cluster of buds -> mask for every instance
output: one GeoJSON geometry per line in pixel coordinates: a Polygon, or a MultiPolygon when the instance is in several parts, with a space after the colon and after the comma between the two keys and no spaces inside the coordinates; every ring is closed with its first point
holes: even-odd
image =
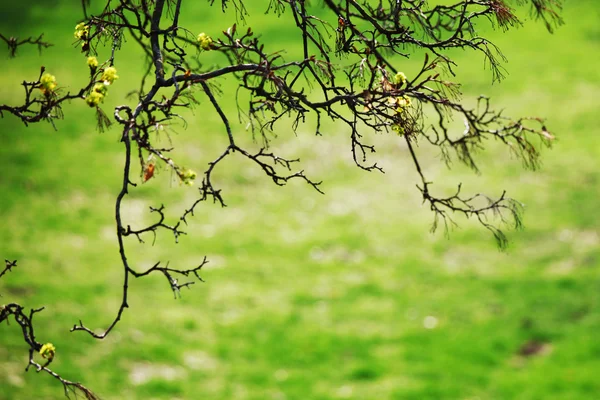
{"type": "Polygon", "coordinates": [[[406,118],[405,114],[411,105],[411,98],[405,95],[395,97],[391,97],[388,101],[393,108],[395,109],[394,122],[391,127],[393,131],[397,133],[400,136],[404,135],[407,132],[402,124],[406,118]]]}
{"type": "Polygon", "coordinates": [[[402,87],[404,85],[408,82],[406,75],[402,72],[397,72],[392,79],[388,78],[387,73],[384,71],[382,74],[380,82],[382,88],[384,92],[394,92],[399,91],[402,87]]]}
{"type": "Polygon", "coordinates": [[[192,186],[197,176],[196,172],[190,169],[185,169],[182,171],[177,171],[178,175],[180,179],[185,185],[192,186]]]}
{"type": "Polygon", "coordinates": [[[47,343],[43,345],[39,351],[39,354],[44,358],[50,360],[48,361],[52,361],[55,356],[56,350],[55,346],[51,343],[47,343]]]}
{"type": "Polygon", "coordinates": [[[395,108],[395,113],[400,114],[404,112],[410,107],[412,103],[410,97],[403,95],[404,96],[393,97],[389,98],[388,102],[391,106],[395,108]]]}
{"type": "Polygon", "coordinates": [[[82,41],[82,51],[84,52],[88,50],[89,50],[89,39],[90,27],[86,24],[82,22],[76,25],[74,35],[75,39],[82,41]]]}
{"type": "Polygon", "coordinates": [[[91,107],[97,107],[104,99],[107,93],[107,88],[103,83],[98,83],[94,85],[92,90],[85,100],[87,104],[91,107]]]}
{"type": "Polygon", "coordinates": [[[117,75],[117,71],[115,67],[108,67],[106,68],[105,68],[101,77],[101,79],[104,83],[105,85],[109,85],[113,83],[114,81],[120,77],[117,75]]]}
{"type": "Polygon", "coordinates": [[[391,126],[391,127],[394,132],[400,136],[402,136],[405,134],[405,130],[402,125],[398,124],[400,123],[396,123],[391,126]]]}
{"type": "Polygon", "coordinates": [[[387,79],[385,75],[381,78],[381,85],[383,90],[391,95],[387,100],[389,107],[394,110],[393,118],[393,122],[391,126],[392,130],[402,137],[406,132],[402,122],[406,119],[406,113],[410,108],[412,103],[410,97],[403,93],[402,86],[406,85],[408,81],[406,75],[402,72],[397,72],[391,81],[387,79]]]}
{"type": "Polygon", "coordinates": [[[212,38],[205,33],[203,32],[198,35],[197,40],[200,46],[203,50],[211,50],[211,46],[213,42],[212,38]]]}
{"type": "Polygon", "coordinates": [[[406,75],[402,72],[397,72],[394,78],[394,83],[398,88],[405,84],[407,80],[406,75]]]}
{"type": "Polygon", "coordinates": [[[56,80],[55,76],[50,74],[51,73],[45,73],[41,76],[40,81],[40,89],[45,96],[49,96],[53,93],[57,86],[56,80]]]}
{"type": "MultiPolygon", "coordinates": [[[[86,98],[85,100],[87,104],[91,107],[96,107],[103,102],[104,98],[107,94],[108,88],[115,80],[119,78],[115,67],[108,67],[104,69],[100,79],[102,82],[95,84],[92,90],[86,98]]],[[[90,70],[94,73],[98,65],[97,57],[88,57],[87,63],[90,68],[90,70]]]]}
{"type": "Polygon", "coordinates": [[[98,65],[98,61],[96,57],[95,56],[91,56],[87,58],[87,64],[90,69],[90,71],[92,75],[96,72],[98,65]]]}
{"type": "Polygon", "coordinates": [[[87,39],[89,35],[89,26],[82,22],[76,25],[75,30],[74,37],[79,40],[87,40],[87,39]]]}

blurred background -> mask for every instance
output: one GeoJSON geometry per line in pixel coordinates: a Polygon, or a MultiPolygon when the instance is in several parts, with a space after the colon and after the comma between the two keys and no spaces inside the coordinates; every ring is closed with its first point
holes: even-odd
{"type": "MultiPolygon", "coordinates": [[[[433,219],[415,187],[418,179],[402,141],[390,134],[367,137],[379,150],[373,157],[387,173],[366,173],[352,165],[348,132],[333,123],[322,128],[323,136],[314,136],[314,120],[295,135],[284,123],[274,134],[272,148],[277,155],[302,159],[298,167],[323,185],[324,196],[297,181],[278,188],[253,165],[240,158],[230,158],[214,177],[229,207],[201,204],[178,245],[167,232],[159,232],[154,247],[150,236],[144,245],[131,238],[126,242],[130,260],[140,271],[159,261],[180,268],[194,267],[206,255],[210,261],[202,275],[206,283],[197,283],[175,300],[163,276],[151,276],[131,283],[130,308],[110,336],[102,342],[68,330],[80,319],[89,327],[106,328],[121,304],[122,273],[114,230],[114,201],[119,189],[123,158],[118,128],[98,133],[93,111],[81,101],[64,106],[65,120],[26,127],[10,114],[0,120],[0,257],[18,260],[18,268],[0,280],[0,303],[17,302],[29,308],[47,307],[35,320],[38,341],[54,343],[58,354],[51,367],[68,379],[80,381],[106,399],[591,399],[600,397],[600,340],[600,238],[598,142],[600,7],[596,0],[566,1],[563,16],[566,23],[552,35],[520,9],[526,26],[503,33],[482,24],[480,35],[487,35],[508,57],[506,80],[494,85],[481,55],[466,51],[453,53],[466,104],[474,104],[477,95],[488,94],[505,115],[546,117],[549,130],[558,137],[552,150],[544,150],[541,171],[526,171],[505,149],[492,143],[480,156],[482,173],[478,176],[458,164],[448,171],[433,148],[419,146],[426,173],[440,194],[448,194],[462,181],[465,192],[498,196],[504,190],[525,204],[525,230],[509,233],[511,244],[507,252],[500,252],[490,234],[474,222],[457,217],[459,227],[448,234],[428,232],[433,219]]],[[[22,103],[22,80],[35,80],[43,64],[65,90],[85,84],[88,72],[85,59],[73,42],[74,25],[83,17],[77,1],[27,1],[0,4],[0,33],[22,37],[42,33],[55,45],[39,54],[34,47],[21,47],[13,60],[5,50],[0,56],[0,103],[22,103]]],[[[200,172],[228,145],[225,132],[207,99],[201,97],[201,104],[186,114],[188,126],[171,126],[157,137],[176,148],[173,156],[180,164],[200,172]]],[[[17,323],[0,326],[0,399],[63,398],[61,383],[45,374],[24,373],[28,353],[17,323]]],[[[197,189],[180,185],[168,170],[162,168],[154,179],[134,190],[124,203],[127,222],[136,228],[154,220],[147,208],[166,204],[168,217],[175,218],[196,199],[197,189]]],[[[266,3],[248,2],[248,23],[272,51],[283,49],[290,59],[298,54],[299,34],[289,26],[289,16],[265,15],[266,3]]],[[[125,95],[138,87],[143,67],[141,55],[132,41],[115,56],[119,76],[103,107],[108,115],[115,104],[133,104],[125,95]]],[[[222,15],[219,7],[209,8],[206,2],[186,2],[181,25],[216,38],[236,20],[232,9],[222,15]]],[[[231,120],[236,121],[235,84],[224,80],[219,98],[231,120]]],[[[408,77],[417,71],[423,59],[396,60],[408,77]]],[[[252,135],[242,122],[234,127],[236,137],[252,148],[252,135]]],[[[205,67],[226,62],[215,54],[205,53],[205,67]]],[[[109,51],[103,48],[97,58],[105,60],[109,51]]]]}

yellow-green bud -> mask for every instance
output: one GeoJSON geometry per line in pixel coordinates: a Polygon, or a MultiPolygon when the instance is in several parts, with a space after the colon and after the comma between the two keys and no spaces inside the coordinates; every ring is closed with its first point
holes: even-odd
{"type": "Polygon", "coordinates": [[[95,107],[99,105],[103,100],[105,96],[103,93],[93,90],[86,98],[85,100],[87,104],[91,107],[95,107]]]}
{"type": "Polygon", "coordinates": [[[82,23],[77,24],[75,28],[74,37],[79,40],[86,40],[88,36],[89,32],[89,26],[82,22],[82,23]]]}
{"type": "Polygon", "coordinates": [[[394,100],[397,106],[396,113],[401,113],[411,106],[411,98],[405,95],[404,96],[398,97],[394,100]]]}
{"type": "Polygon", "coordinates": [[[98,66],[98,61],[96,57],[95,56],[91,56],[87,58],[87,65],[91,68],[89,69],[95,70],[98,66]]]}
{"type": "Polygon", "coordinates": [[[95,92],[99,93],[106,96],[108,87],[103,83],[98,83],[96,84],[95,84],[92,90],[95,92]]]}
{"type": "Polygon", "coordinates": [[[41,86],[43,92],[53,92],[57,85],[55,76],[48,73],[44,73],[41,78],[40,81],[41,86]]]}
{"type": "Polygon", "coordinates": [[[45,343],[41,348],[39,352],[42,357],[50,360],[50,361],[54,358],[56,351],[55,346],[51,343],[45,343]]]}
{"type": "Polygon", "coordinates": [[[104,71],[101,77],[101,80],[108,84],[112,84],[115,80],[119,78],[118,74],[117,76],[117,71],[115,67],[107,67],[104,71]]]}
{"type": "Polygon", "coordinates": [[[201,48],[204,50],[209,50],[211,49],[211,45],[213,42],[212,38],[205,33],[203,32],[198,35],[197,39],[199,43],[201,48]]]}
{"type": "Polygon", "coordinates": [[[406,83],[407,79],[404,73],[402,72],[397,72],[394,78],[394,82],[396,85],[400,85],[400,86],[406,83]]]}
{"type": "Polygon", "coordinates": [[[397,124],[393,124],[392,126],[392,130],[398,134],[400,136],[404,135],[405,131],[403,127],[401,125],[397,124]]]}
{"type": "Polygon", "coordinates": [[[192,186],[197,176],[196,172],[190,169],[185,169],[180,175],[180,177],[182,181],[185,185],[192,186]]]}

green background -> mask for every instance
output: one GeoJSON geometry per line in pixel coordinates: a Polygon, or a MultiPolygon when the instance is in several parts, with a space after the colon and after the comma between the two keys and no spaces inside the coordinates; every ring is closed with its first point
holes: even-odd
{"type": "MultiPolygon", "coordinates": [[[[453,52],[466,104],[485,93],[509,116],[546,116],[548,128],[558,137],[552,150],[544,150],[541,171],[524,171],[519,162],[494,142],[480,155],[482,174],[477,176],[458,164],[448,171],[440,161],[438,152],[423,144],[418,150],[435,190],[448,195],[460,181],[467,192],[499,195],[503,189],[526,205],[525,231],[510,232],[511,246],[507,252],[499,252],[491,236],[475,222],[458,218],[459,226],[446,238],[442,232],[428,233],[433,216],[422,203],[415,184],[419,181],[402,141],[390,134],[367,136],[379,148],[374,157],[387,173],[365,173],[352,165],[348,133],[342,126],[326,124],[321,137],[314,136],[314,120],[294,135],[285,124],[274,132],[273,152],[290,158],[301,157],[300,169],[323,184],[324,196],[298,181],[280,189],[245,159],[232,157],[214,177],[229,207],[201,204],[178,245],[167,232],[159,232],[154,247],[150,236],[144,246],[131,237],[127,242],[130,262],[141,270],[161,261],[181,269],[197,265],[206,254],[210,261],[202,275],[206,283],[197,283],[175,300],[163,276],[156,275],[132,282],[129,308],[113,332],[103,342],[68,329],[81,318],[89,327],[107,327],[120,305],[122,272],[114,232],[114,199],[119,190],[123,157],[117,129],[97,133],[93,113],[82,101],[66,105],[56,131],[47,123],[26,127],[8,113],[0,121],[0,257],[19,260],[19,266],[0,281],[0,303],[17,302],[28,307],[47,307],[35,320],[38,341],[54,343],[58,354],[51,367],[68,379],[80,381],[106,399],[182,399],[590,399],[600,397],[600,311],[600,237],[598,145],[600,7],[596,0],[566,2],[563,14],[566,24],[550,36],[541,24],[528,21],[524,27],[504,33],[481,25],[481,34],[489,36],[509,59],[505,81],[493,85],[479,53],[453,52]],[[528,358],[519,354],[524,345],[537,343],[541,350],[528,358]]],[[[39,55],[34,47],[20,48],[16,59],[0,56],[0,103],[18,104],[22,98],[21,80],[35,80],[42,63],[64,89],[84,84],[88,68],[73,42],[73,30],[81,15],[77,2],[20,2],[1,5],[1,33],[23,37],[43,33],[55,46],[39,55]]],[[[226,133],[205,97],[199,106],[185,114],[189,126],[173,126],[156,138],[173,145],[178,162],[199,172],[227,146],[226,133]]],[[[62,398],[61,384],[46,374],[24,373],[28,352],[16,323],[0,326],[0,399],[62,398]]],[[[156,178],[134,190],[124,204],[126,222],[136,226],[153,221],[147,207],[164,204],[173,219],[193,202],[198,191],[178,184],[170,172],[162,168],[156,178]]],[[[290,27],[288,12],[279,19],[249,2],[249,23],[273,51],[285,48],[290,59],[298,52],[299,34],[290,27]]],[[[108,112],[138,85],[142,59],[131,41],[115,58],[119,76],[103,108],[108,112]]],[[[218,7],[207,12],[206,2],[186,2],[181,25],[217,38],[235,19],[231,11],[221,17],[218,7]]],[[[224,81],[220,99],[232,121],[236,120],[233,83],[224,81]]],[[[235,138],[250,147],[257,148],[243,123],[234,125],[235,138]]],[[[408,77],[417,71],[422,59],[396,60],[408,77]]],[[[206,68],[224,62],[217,54],[203,54],[206,68]]]]}

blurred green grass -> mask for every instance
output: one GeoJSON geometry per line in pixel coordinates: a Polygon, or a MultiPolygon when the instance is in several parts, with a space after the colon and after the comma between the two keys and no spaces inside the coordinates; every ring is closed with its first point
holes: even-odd
{"type": "MultiPolygon", "coordinates": [[[[120,180],[121,147],[116,130],[97,134],[86,105],[69,104],[56,132],[48,124],[25,127],[9,115],[0,121],[0,221],[0,255],[19,260],[19,267],[0,282],[1,302],[15,301],[30,307],[47,306],[37,318],[38,339],[55,343],[59,354],[52,366],[67,378],[81,381],[106,398],[315,399],[589,399],[599,394],[600,343],[594,338],[600,327],[600,235],[597,109],[600,74],[593,59],[600,45],[599,8],[594,0],[566,3],[565,25],[550,36],[540,24],[528,23],[524,28],[491,36],[509,58],[506,80],[495,86],[479,55],[456,52],[458,78],[468,101],[485,92],[508,115],[548,116],[548,125],[559,137],[552,151],[545,151],[542,171],[523,171],[518,162],[496,145],[482,154],[482,176],[478,176],[457,165],[449,172],[439,164],[438,155],[423,145],[418,151],[429,161],[426,171],[439,190],[448,190],[461,181],[467,190],[495,194],[504,189],[526,204],[525,231],[511,233],[512,245],[507,253],[500,253],[487,233],[468,220],[449,236],[427,233],[432,216],[421,203],[414,184],[418,181],[405,149],[392,136],[374,136],[378,160],[387,174],[367,174],[352,166],[347,135],[338,125],[325,125],[322,137],[315,137],[310,125],[296,137],[283,127],[272,146],[281,156],[300,157],[308,175],[324,182],[325,197],[296,182],[280,189],[241,159],[231,159],[216,177],[230,207],[203,205],[190,222],[188,233],[177,245],[166,233],[159,233],[156,245],[127,242],[131,262],[141,269],[160,260],[178,267],[191,267],[206,255],[211,259],[203,275],[207,282],[187,290],[176,301],[161,276],[132,282],[130,308],[111,336],[101,342],[68,330],[79,318],[91,327],[106,327],[119,306],[121,273],[114,235],[113,207],[120,180]],[[530,358],[518,354],[527,343],[541,344],[543,350],[530,358]]],[[[25,24],[15,25],[7,10],[1,24],[22,36],[44,32],[56,45],[39,56],[34,49],[21,49],[17,59],[1,59],[0,102],[19,102],[19,81],[37,76],[41,62],[67,88],[85,80],[85,59],[72,47],[72,28],[81,14],[71,3],[55,1],[51,7],[31,2],[25,24]]],[[[27,354],[16,324],[0,327],[0,399],[62,398],[61,385],[50,377],[23,372],[27,354]]],[[[227,137],[205,101],[188,116],[188,128],[176,127],[171,135],[179,161],[199,172],[225,146],[227,137]]],[[[152,221],[147,208],[165,203],[174,218],[194,200],[195,190],[175,184],[164,169],[154,180],[134,191],[125,204],[130,221],[152,221]]],[[[118,56],[119,79],[105,108],[124,101],[142,68],[132,42],[118,56]]],[[[216,36],[234,20],[231,13],[206,12],[204,3],[191,4],[181,23],[216,36]]],[[[293,56],[296,40],[285,19],[275,20],[255,11],[253,29],[293,56]]],[[[409,76],[421,61],[398,61],[409,76]]],[[[236,127],[236,135],[252,145],[243,124],[236,127]]],[[[226,105],[233,94],[226,92],[220,100],[226,105]]],[[[207,66],[219,60],[206,58],[207,66]]]]}

